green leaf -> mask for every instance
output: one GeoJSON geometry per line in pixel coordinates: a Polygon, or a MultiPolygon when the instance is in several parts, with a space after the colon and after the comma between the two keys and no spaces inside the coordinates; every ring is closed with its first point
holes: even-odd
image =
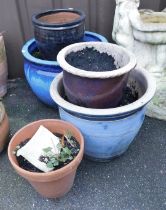
{"type": "Polygon", "coordinates": [[[54,157],[50,159],[50,160],[53,164],[56,160],[54,157]]]}
{"type": "Polygon", "coordinates": [[[71,155],[71,153],[72,153],[70,149],[66,147],[64,147],[63,150],[66,154],[71,155]]]}
{"type": "Polygon", "coordinates": [[[55,156],[53,152],[51,151],[47,152],[46,155],[50,158],[51,158],[55,156]]]}
{"type": "Polygon", "coordinates": [[[54,168],[53,164],[49,161],[46,165],[48,168],[54,168]]]}
{"type": "Polygon", "coordinates": [[[43,151],[46,153],[50,152],[52,149],[51,147],[46,147],[48,148],[44,148],[43,151]]]}
{"type": "Polygon", "coordinates": [[[59,165],[59,161],[55,159],[54,164],[53,162],[54,167],[59,165]]]}
{"type": "Polygon", "coordinates": [[[74,158],[71,156],[69,156],[68,159],[71,160],[74,158]]]}
{"type": "Polygon", "coordinates": [[[58,160],[61,162],[67,162],[65,161],[69,158],[67,157],[63,157],[63,156],[58,160]]]}
{"type": "Polygon", "coordinates": [[[62,147],[62,146],[59,142],[57,145],[58,150],[60,151],[62,147]]]}

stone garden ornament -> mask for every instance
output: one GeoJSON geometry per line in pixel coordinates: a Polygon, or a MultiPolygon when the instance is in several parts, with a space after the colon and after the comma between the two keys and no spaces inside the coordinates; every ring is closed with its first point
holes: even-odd
{"type": "Polygon", "coordinates": [[[116,8],[112,36],[114,40],[118,44],[130,50],[135,54],[137,58],[138,66],[142,67],[148,70],[155,78],[157,82],[157,90],[155,96],[152,101],[148,106],[147,115],[153,117],[160,119],[166,120],[166,10],[159,12],[155,12],[151,10],[138,10],[140,0],[116,0],[116,8]]]}

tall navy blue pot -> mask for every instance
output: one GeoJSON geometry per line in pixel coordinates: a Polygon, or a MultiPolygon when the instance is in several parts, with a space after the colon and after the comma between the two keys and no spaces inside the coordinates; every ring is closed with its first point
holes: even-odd
{"type": "MultiPolygon", "coordinates": [[[[56,105],[52,99],[49,91],[52,80],[56,77],[56,75],[62,71],[62,70],[57,62],[55,61],[42,60],[42,59],[34,57],[33,54],[38,51],[37,45],[36,44],[35,39],[31,39],[26,43],[25,44],[22,49],[22,53],[24,57],[24,68],[25,76],[32,90],[39,99],[46,104],[52,106],[56,107],[56,105]]],[[[107,42],[106,38],[96,33],[86,31],[84,36],[84,40],[82,40],[86,42],[90,41],[94,41],[107,42]]]]}
{"type": "Polygon", "coordinates": [[[70,9],[60,9],[50,10],[43,12],[41,12],[32,16],[32,20],[34,27],[34,33],[37,45],[44,59],[51,60],[55,60],[56,57],[58,52],[63,48],[68,45],[79,42],[83,41],[84,34],[85,28],[85,15],[83,11],[78,10],[68,8],[70,9]],[[60,19],[59,17],[58,19],[57,15],[61,15],[60,19]]]}

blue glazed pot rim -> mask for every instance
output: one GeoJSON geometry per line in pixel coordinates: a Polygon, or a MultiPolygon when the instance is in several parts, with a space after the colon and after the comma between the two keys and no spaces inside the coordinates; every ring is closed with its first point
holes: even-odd
{"type": "Polygon", "coordinates": [[[89,31],[85,31],[85,36],[89,36],[90,38],[90,36],[94,38],[96,38],[101,42],[107,42],[108,44],[108,40],[102,35],[94,32],[89,31]]]}
{"type": "Polygon", "coordinates": [[[118,116],[130,113],[134,111],[136,111],[142,107],[143,107],[151,100],[155,93],[156,89],[156,83],[154,79],[146,70],[137,68],[129,74],[133,74],[133,78],[135,75],[135,79],[137,76],[138,81],[145,80],[145,92],[139,99],[132,103],[127,105],[115,108],[99,109],[87,108],[75,105],[65,100],[59,93],[58,89],[60,88],[60,84],[62,84],[63,73],[61,73],[55,78],[51,84],[50,89],[50,94],[52,98],[58,105],[64,109],[69,111],[70,112],[77,113],[82,115],[97,116],[118,116]]]}
{"type": "Polygon", "coordinates": [[[85,20],[85,16],[86,17],[84,12],[80,10],[71,8],[66,8],[68,9],[59,9],[49,10],[35,14],[32,16],[32,20],[33,24],[38,26],[41,27],[47,28],[51,27],[52,29],[52,27],[56,28],[57,26],[57,30],[60,26],[61,30],[62,30],[72,26],[75,25],[79,24],[85,20]],[[40,21],[39,18],[44,16],[56,13],[60,13],[58,12],[66,12],[75,13],[81,16],[77,19],[71,22],[60,24],[48,23],[40,21]]]}
{"type": "Polygon", "coordinates": [[[35,57],[30,54],[29,49],[34,43],[35,46],[36,42],[35,44],[35,39],[33,39],[35,38],[31,39],[25,43],[25,44],[22,48],[22,53],[25,59],[27,59],[27,60],[32,62],[36,64],[43,65],[55,66],[59,66],[60,65],[56,62],[58,61],[55,61],[43,60],[35,57]]]}
{"type": "MultiPolygon", "coordinates": [[[[23,47],[22,48],[22,53],[25,59],[27,59],[27,60],[36,64],[43,65],[55,66],[59,66],[58,62],[56,61],[43,60],[35,57],[31,55],[30,51],[29,53],[29,48],[34,44],[36,47],[35,39],[33,38],[31,39],[25,43],[23,47]]],[[[108,42],[106,38],[103,36],[94,32],[86,31],[85,32],[85,36],[89,36],[97,38],[99,41],[104,42],[108,42]]]]}
{"type": "Polygon", "coordinates": [[[145,110],[145,107],[141,107],[140,109],[132,111],[127,113],[115,115],[99,115],[101,116],[88,115],[77,113],[75,111],[75,113],[65,109],[63,107],[59,107],[59,110],[64,110],[62,111],[66,112],[74,117],[81,119],[83,119],[89,121],[89,120],[92,121],[99,122],[106,121],[110,121],[110,119],[116,121],[123,119],[126,119],[132,115],[143,110],[144,108],[145,110]]]}

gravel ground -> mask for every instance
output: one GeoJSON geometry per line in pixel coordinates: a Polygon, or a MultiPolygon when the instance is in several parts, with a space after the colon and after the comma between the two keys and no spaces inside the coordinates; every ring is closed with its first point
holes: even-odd
{"type": "MultiPolygon", "coordinates": [[[[108,163],[98,163],[89,161],[84,158],[78,170],[73,188],[66,196],[60,199],[49,199],[43,198],[22,178],[15,173],[10,164],[7,157],[6,150],[1,154],[0,161],[0,210],[39,210],[87,210],[166,210],[166,122],[153,119],[147,117],[141,129],[134,142],[123,156],[115,159],[108,163]]],[[[58,114],[57,110],[50,109],[39,101],[33,94],[24,80],[19,79],[9,82],[9,86],[8,93],[4,100],[8,114],[10,118],[10,138],[20,128],[24,125],[35,120],[45,118],[58,118],[58,114]]]]}

